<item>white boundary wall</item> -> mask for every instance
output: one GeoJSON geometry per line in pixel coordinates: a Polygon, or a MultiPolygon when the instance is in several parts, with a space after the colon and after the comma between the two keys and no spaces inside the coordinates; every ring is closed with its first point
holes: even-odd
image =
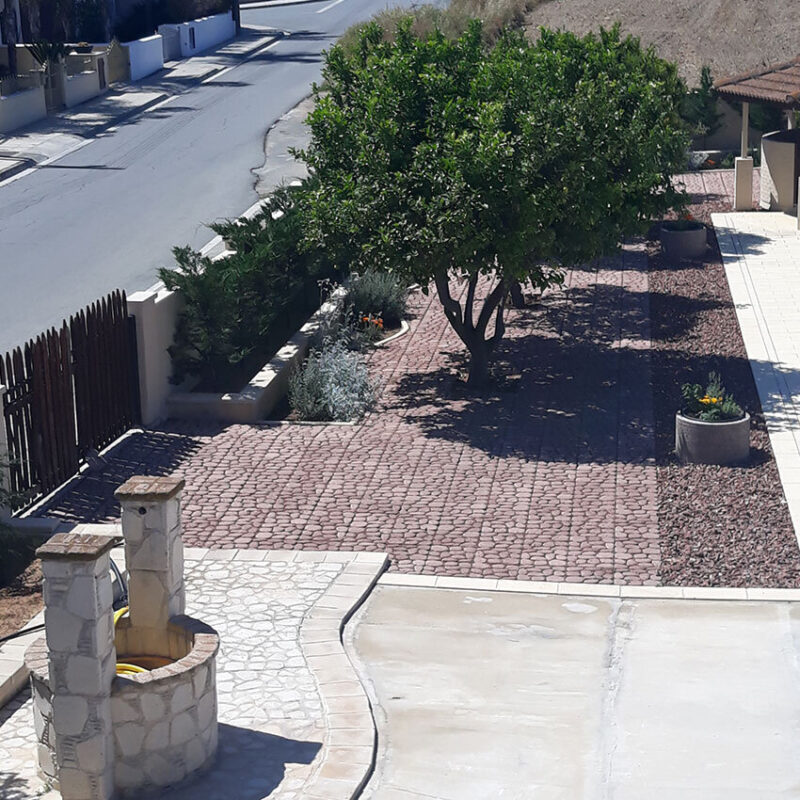
{"type": "Polygon", "coordinates": [[[47,114],[43,87],[37,87],[5,96],[0,98],[0,134],[5,134],[44,118],[47,114]]]}
{"type": "Polygon", "coordinates": [[[149,425],[165,416],[168,396],[177,388],[170,383],[173,369],[170,356],[166,349],[173,343],[178,316],[183,300],[179,293],[170,291],[162,287],[136,292],[127,298],[128,313],[136,318],[137,351],[139,368],[139,384],[142,420],[143,424],[149,425]]]}
{"type": "Polygon", "coordinates": [[[157,34],[144,38],[124,43],[122,47],[127,48],[130,68],[130,81],[137,81],[162,69],[164,64],[162,35],[157,34]]]}
{"type": "Polygon", "coordinates": [[[64,77],[64,102],[66,107],[70,108],[80,104],[101,94],[99,82],[99,76],[97,71],[92,70],[64,77]]]}
{"type": "Polygon", "coordinates": [[[180,37],[181,56],[187,57],[231,39],[235,38],[236,28],[231,11],[226,13],[197,19],[192,21],[177,24],[161,25],[158,29],[159,34],[164,34],[166,29],[178,30],[180,37]]]}

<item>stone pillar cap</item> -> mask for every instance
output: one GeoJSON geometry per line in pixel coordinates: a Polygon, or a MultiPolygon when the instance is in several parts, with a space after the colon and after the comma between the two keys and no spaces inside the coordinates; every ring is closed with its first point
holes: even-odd
{"type": "Polygon", "coordinates": [[[114,547],[119,540],[119,536],[98,534],[58,533],[53,536],[44,544],[36,550],[36,555],[40,558],[44,559],[90,561],[95,560],[114,547]]]}
{"type": "Polygon", "coordinates": [[[115,490],[115,498],[120,501],[138,501],[142,502],[153,501],[165,501],[173,498],[184,488],[185,482],[183,478],[144,476],[133,476],[115,490]]]}

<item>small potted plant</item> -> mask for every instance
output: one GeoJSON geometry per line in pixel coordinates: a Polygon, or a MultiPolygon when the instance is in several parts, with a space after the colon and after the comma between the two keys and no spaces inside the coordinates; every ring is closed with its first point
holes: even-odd
{"type": "Polygon", "coordinates": [[[711,372],[705,388],[699,384],[683,384],[682,389],[684,407],[676,415],[675,451],[678,458],[685,463],[728,465],[744,463],[749,457],[749,440],[750,418],[725,389],[718,374],[711,372]]]}
{"type": "Polygon", "coordinates": [[[680,259],[693,259],[702,257],[706,251],[707,243],[707,232],[706,227],[703,223],[696,220],[687,212],[683,212],[677,220],[666,220],[661,223],[660,234],[662,249],[669,256],[680,259]]]}

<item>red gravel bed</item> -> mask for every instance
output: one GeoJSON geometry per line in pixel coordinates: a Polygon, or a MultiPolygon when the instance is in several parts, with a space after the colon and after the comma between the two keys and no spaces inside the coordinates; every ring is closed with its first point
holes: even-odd
{"type": "MultiPolygon", "coordinates": [[[[667,261],[654,244],[649,250],[652,352],[656,431],[658,515],[661,547],[660,581],[667,585],[799,587],[800,583],[800,554],[785,500],[719,251],[715,242],[704,261],[677,266],[667,261]],[[719,371],[728,389],[752,416],[751,442],[752,458],[750,466],[734,468],[677,464],[674,455],[674,414],[681,402],[680,387],[685,381],[703,382],[710,370],[719,371]]],[[[710,213],[730,210],[730,199],[723,196],[728,175],[700,176],[719,181],[720,193],[705,192],[694,196],[691,210],[695,217],[710,223],[710,213]]],[[[689,188],[701,189],[700,179],[689,188]]]]}

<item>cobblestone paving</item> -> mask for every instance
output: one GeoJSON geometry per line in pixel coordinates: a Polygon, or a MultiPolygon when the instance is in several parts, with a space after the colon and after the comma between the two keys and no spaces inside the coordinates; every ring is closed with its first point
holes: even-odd
{"type": "Polygon", "coordinates": [[[463,348],[447,324],[437,299],[417,293],[411,305],[411,332],[372,355],[372,367],[385,382],[381,407],[358,426],[345,426],[176,424],[132,436],[115,450],[104,473],[87,476],[48,513],[80,521],[109,521],[119,517],[112,490],[133,473],[176,473],[185,477],[184,534],[187,545],[272,549],[377,550],[389,552],[393,570],[448,575],[622,583],[656,583],[660,556],[657,524],[650,368],[647,264],[644,251],[632,245],[620,256],[596,267],[570,271],[564,290],[551,291],[538,306],[509,314],[507,338],[499,355],[500,380],[493,390],[478,396],[466,394],[457,379],[463,348]]]}
{"type": "MultiPolygon", "coordinates": [[[[322,705],[314,680],[299,646],[298,633],[304,616],[342,570],[342,563],[226,562],[186,560],[187,611],[216,628],[221,638],[217,677],[220,731],[219,757],[214,768],[203,776],[202,800],[262,800],[297,800],[324,742],[325,726],[322,705]]],[[[30,694],[27,689],[0,710],[0,796],[5,800],[21,800],[37,796],[44,788],[35,774],[35,739],[30,694]]],[[[197,800],[197,785],[190,782],[159,795],[160,800],[197,800]]]]}
{"type": "MultiPolygon", "coordinates": [[[[707,212],[730,212],[732,207],[734,192],[734,169],[725,170],[706,170],[688,173],[677,176],[675,182],[678,187],[682,188],[691,195],[691,201],[693,205],[701,205],[705,207],[707,212]]],[[[760,194],[760,168],[756,167],[753,171],[753,207],[758,205],[760,194]]]]}

